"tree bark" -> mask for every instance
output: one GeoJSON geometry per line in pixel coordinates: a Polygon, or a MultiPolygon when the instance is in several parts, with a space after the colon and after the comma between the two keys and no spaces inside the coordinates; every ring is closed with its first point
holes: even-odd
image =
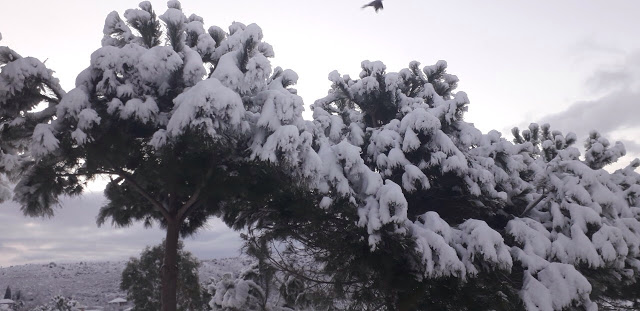
{"type": "Polygon", "coordinates": [[[176,219],[171,219],[167,221],[167,227],[165,243],[165,251],[162,275],[162,282],[161,305],[162,311],[177,311],[177,279],[178,275],[177,254],[180,226],[180,221],[176,219]]]}

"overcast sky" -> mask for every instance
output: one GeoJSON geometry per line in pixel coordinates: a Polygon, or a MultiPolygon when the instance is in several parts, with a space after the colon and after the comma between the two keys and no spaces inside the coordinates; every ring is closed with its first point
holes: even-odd
{"type": "MultiPolygon", "coordinates": [[[[262,27],[266,41],[273,45],[276,53],[273,65],[295,70],[300,76],[298,90],[307,105],[326,94],[329,86],[326,75],[333,70],[357,76],[361,60],[382,60],[391,71],[398,71],[414,59],[428,66],[443,58],[449,65],[449,72],[461,78],[458,90],[467,92],[471,101],[466,119],[484,131],[497,129],[510,138],[508,130],[514,126],[525,126],[532,122],[550,122],[553,128],[577,133],[581,141],[590,129],[597,129],[613,141],[622,139],[631,155],[622,160],[626,162],[640,154],[640,124],[636,121],[640,112],[640,42],[638,38],[640,1],[618,0],[534,0],[457,0],[443,1],[421,0],[385,0],[385,9],[378,14],[359,7],[368,1],[352,0],[263,0],[205,1],[183,0],[182,5],[186,15],[195,13],[203,17],[206,26],[216,25],[225,28],[233,21],[256,23],[262,27]]],[[[123,259],[136,254],[146,245],[159,243],[164,235],[159,229],[95,227],[95,215],[104,198],[99,194],[86,194],[81,199],[67,200],[54,218],[42,220],[24,218],[15,204],[0,204],[0,266],[33,262],[123,259]]],[[[70,90],[78,73],[88,66],[90,53],[100,46],[104,19],[114,9],[122,15],[126,9],[136,7],[137,1],[120,0],[104,1],[82,0],[50,1],[20,0],[3,5],[0,14],[1,45],[8,45],[22,55],[40,58],[55,71],[65,89],[70,90]]],[[[187,248],[202,258],[236,256],[239,243],[238,234],[227,229],[217,221],[212,221],[208,227],[186,242],[187,248]]],[[[166,9],[165,1],[151,1],[159,15],[166,9]]]]}

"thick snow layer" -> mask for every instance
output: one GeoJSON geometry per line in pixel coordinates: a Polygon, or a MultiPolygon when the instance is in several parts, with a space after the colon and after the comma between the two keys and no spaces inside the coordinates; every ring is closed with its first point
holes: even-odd
{"type": "Polygon", "coordinates": [[[127,25],[120,17],[116,11],[111,11],[113,12],[109,13],[105,21],[103,32],[104,36],[102,40],[102,46],[121,46],[133,40],[134,36],[131,30],[127,25]]]}
{"type": "Polygon", "coordinates": [[[185,46],[184,53],[184,67],[182,68],[183,74],[183,79],[186,86],[192,86],[196,84],[201,81],[206,74],[206,71],[203,64],[201,56],[198,52],[191,49],[185,46]]]}
{"type": "Polygon", "coordinates": [[[520,218],[509,221],[506,228],[507,233],[515,239],[515,241],[522,245],[522,250],[528,254],[533,254],[543,258],[545,258],[550,254],[551,248],[550,234],[544,226],[540,223],[528,218],[520,218]]]}
{"type": "Polygon", "coordinates": [[[415,184],[419,184],[422,189],[426,190],[430,188],[430,184],[428,179],[426,175],[416,166],[411,164],[408,164],[403,167],[405,171],[402,176],[402,184],[404,189],[408,192],[412,192],[419,188],[415,184]]]}
{"type": "Polygon", "coordinates": [[[300,122],[303,105],[302,99],[298,96],[292,94],[275,91],[265,91],[267,92],[262,92],[257,96],[256,100],[262,103],[262,109],[256,124],[267,129],[267,130],[274,131],[284,125],[295,125],[300,122]]]}
{"type": "Polygon", "coordinates": [[[127,101],[120,111],[120,117],[123,119],[135,118],[136,119],[143,123],[152,122],[156,117],[158,115],[159,109],[155,101],[152,97],[148,97],[143,101],[138,98],[133,98],[127,101]]]}
{"type": "Polygon", "coordinates": [[[82,110],[89,107],[89,103],[88,96],[84,91],[78,88],[75,88],[65,95],[62,99],[57,107],[57,118],[61,119],[70,118],[76,119],[82,110]]]}
{"type": "Polygon", "coordinates": [[[464,279],[466,274],[466,268],[452,244],[456,234],[452,228],[434,212],[428,212],[420,217],[420,219],[413,224],[410,232],[416,237],[417,249],[422,255],[422,262],[425,266],[425,277],[431,277],[456,276],[464,279]]]}
{"type": "Polygon", "coordinates": [[[407,219],[407,212],[408,204],[404,196],[400,187],[391,180],[385,180],[385,184],[379,188],[377,195],[379,202],[379,210],[378,212],[379,218],[382,224],[386,224],[391,222],[404,223],[407,219]]]}
{"type": "Polygon", "coordinates": [[[80,129],[77,129],[71,133],[71,136],[74,141],[79,145],[81,145],[85,144],[86,141],[87,143],[88,138],[87,134],[80,129]]]}
{"type": "MultiPolygon", "coordinates": [[[[181,10],[179,5],[175,5],[173,6],[169,5],[169,8],[163,14],[158,17],[167,24],[172,26],[182,25],[186,23],[187,19],[183,12],[181,10]]],[[[178,3],[180,2],[174,1],[169,1],[174,3],[178,3]]]]}
{"type": "Polygon", "coordinates": [[[33,134],[30,149],[34,156],[39,157],[46,155],[52,152],[58,148],[59,141],[53,134],[51,129],[51,125],[47,124],[38,124],[35,128],[33,134]]]}
{"type": "Polygon", "coordinates": [[[293,125],[286,125],[277,128],[266,140],[264,144],[259,149],[255,150],[253,156],[265,161],[273,162],[274,163],[281,160],[290,164],[298,164],[298,147],[300,143],[299,131],[297,127],[293,125]]]}
{"type": "Polygon", "coordinates": [[[459,243],[466,246],[466,251],[462,251],[462,258],[467,264],[467,270],[473,274],[475,269],[471,264],[477,256],[481,256],[482,260],[490,265],[495,269],[510,270],[513,264],[512,259],[509,252],[509,248],[505,245],[502,236],[496,231],[491,228],[483,221],[473,219],[469,219],[460,225],[461,234],[459,243]]]}
{"type": "MultiPolygon", "coordinates": [[[[166,89],[168,86],[168,81],[171,74],[181,68],[183,64],[183,60],[171,47],[165,46],[157,46],[148,50],[141,55],[139,59],[139,63],[137,67],[143,80],[153,84],[162,89],[166,89]]],[[[161,91],[162,95],[165,92],[161,91]]]]}
{"type": "Polygon", "coordinates": [[[174,111],[167,126],[167,132],[171,135],[176,136],[182,134],[186,128],[199,128],[212,137],[216,139],[218,130],[224,130],[240,126],[245,112],[242,101],[239,95],[223,85],[219,80],[214,78],[201,81],[187,91],[175,98],[174,102],[175,106],[174,111]]]}
{"type": "Polygon", "coordinates": [[[597,310],[597,306],[591,302],[588,296],[591,291],[591,286],[585,277],[578,273],[572,265],[568,265],[556,263],[550,263],[549,266],[542,270],[538,274],[538,278],[543,285],[552,293],[550,297],[555,310],[559,310],[570,305],[573,301],[578,299],[586,301],[585,306],[587,310],[597,310]]]}
{"type": "Polygon", "coordinates": [[[215,310],[243,309],[250,298],[250,289],[261,291],[263,290],[254,282],[250,280],[236,279],[233,278],[231,273],[229,273],[224,275],[222,279],[215,284],[215,294],[210,302],[210,306],[215,310]]]}
{"type": "Polygon", "coordinates": [[[217,79],[223,83],[226,86],[232,89],[237,90],[243,89],[241,83],[244,79],[244,76],[241,70],[240,71],[238,60],[239,54],[238,50],[224,54],[220,59],[214,71],[213,72],[212,77],[217,79]]]}
{"type": "Polygon", "coordinates": [[[149,21],[151,18],[151,14],[145,10],[137,9],[127,9],[124,14],[124,16],[128,23],[131,24],[138,22],[144,23],[149,21]]]}
{"type": "MultiPolygon", "coordinates": [[[[34,58],[27,57],[23,58],[19,58],[9,62],[3,66],[0,75],[0,104],[5,104],[10,99],[22,91],[26,86],[26,82],[41,80],[48,82],[51,87],[56,87],[58,80],[52,77],[52,72],[41,62],[34,58]]],[[[0,51],[0,54],[8,53],[12,54],[8,58],[18,57],[20,55],[9,53],[13,51],[0,51]]],[[[34,107],[24,107],[25,110],[30,110],[34,107]]],[[[0,60],[1,65],[5,60],[0,60]]]]}

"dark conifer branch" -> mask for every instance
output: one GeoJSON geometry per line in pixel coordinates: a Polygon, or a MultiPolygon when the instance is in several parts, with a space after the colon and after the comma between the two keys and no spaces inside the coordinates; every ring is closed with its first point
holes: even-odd
{"type": "Polygon", "coordinates": [[[521,217],[526,217],[527,214],[534,208],[544,199],[545,199],[546,195],[547,194],[543,193],[534,201],[529,204],[524,210],[520,216],[521,217]]]}
{"type": "Polygon", "coordinates": [[[300,272],[293,268],[286,266],[285,260],[283,256],[276,246],[271,248],[278,254],[280,261],[276,260],[271,255],[266,255],[268,260],[274,265],[282,270],[292,274],[296,276],[311,282],[321,284],[336,284],[345,285],[362,284],[362,281],[342,281],[338,282],[315,279],[308,276],[304,272],[300,272]]]}
{"type": "Polygon", "coordinates": [[[52,91],[57,98],[57,99],[56,103],[60,103],[59,102],[63,97],[65,94],[64,90],[62,89],[60,85],[55,85],[50,81],[43,81],[43,83],[46,87],[52,91]]]}
{"type": "Polygon", "coordinates": [[[39,98],[51,104],[58,104],[59,102],[59,100],[54,98],[49,97],[43,94],[39,94],[38,97],[39,98]]]}
{"type": "Polygon", "coordinates": [[[123,178],[127,182],[138,192],[147,200],[149,201],[154,208],[164,216],[165,220],[169,221],[173,221],[174,217],[169,213],[162,203],[157,200],[136,182],[132,176],[123,170],[115,168],[115,170],[119,176],[123,178]]]}
{"type": "Polygon", "coordinates": [[[189,199],[178,211],[177,215],[177,219],[181,220],[181,221],[185,219],[188,214],[191,207],[195,206],[200,197],[202,191],[209,182],[212,176],[216,166],[216,162],[212,160],[212,162],[200,185],[199,185],[189,199]]]}

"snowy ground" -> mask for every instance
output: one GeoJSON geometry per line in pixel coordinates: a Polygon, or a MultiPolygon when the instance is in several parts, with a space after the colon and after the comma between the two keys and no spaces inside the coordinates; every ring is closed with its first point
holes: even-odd
{"type": "MultiPolygon", "coordinates": [[[[126,293],[119,290],[120,277],[126,261],[116,262],[91,262],[69,263],[34,264],[15,266],[0,268],[0,289],[4,293],[5,288],[9,286],[14,294],[21,290],[22,298],[28,308],[47,302],[50,298],[58,294],[66,296],[71,296],[81,304],[89,306],[106,306],[108,301],[118,297],[126,297],[126,293]]],[[[219,278],[223,273],[239,271],[250,264],[251,260],[239,257],[219,259],[204,260],[199,271],[200,283],[208,283],[211,278],[219,278]]]]}

